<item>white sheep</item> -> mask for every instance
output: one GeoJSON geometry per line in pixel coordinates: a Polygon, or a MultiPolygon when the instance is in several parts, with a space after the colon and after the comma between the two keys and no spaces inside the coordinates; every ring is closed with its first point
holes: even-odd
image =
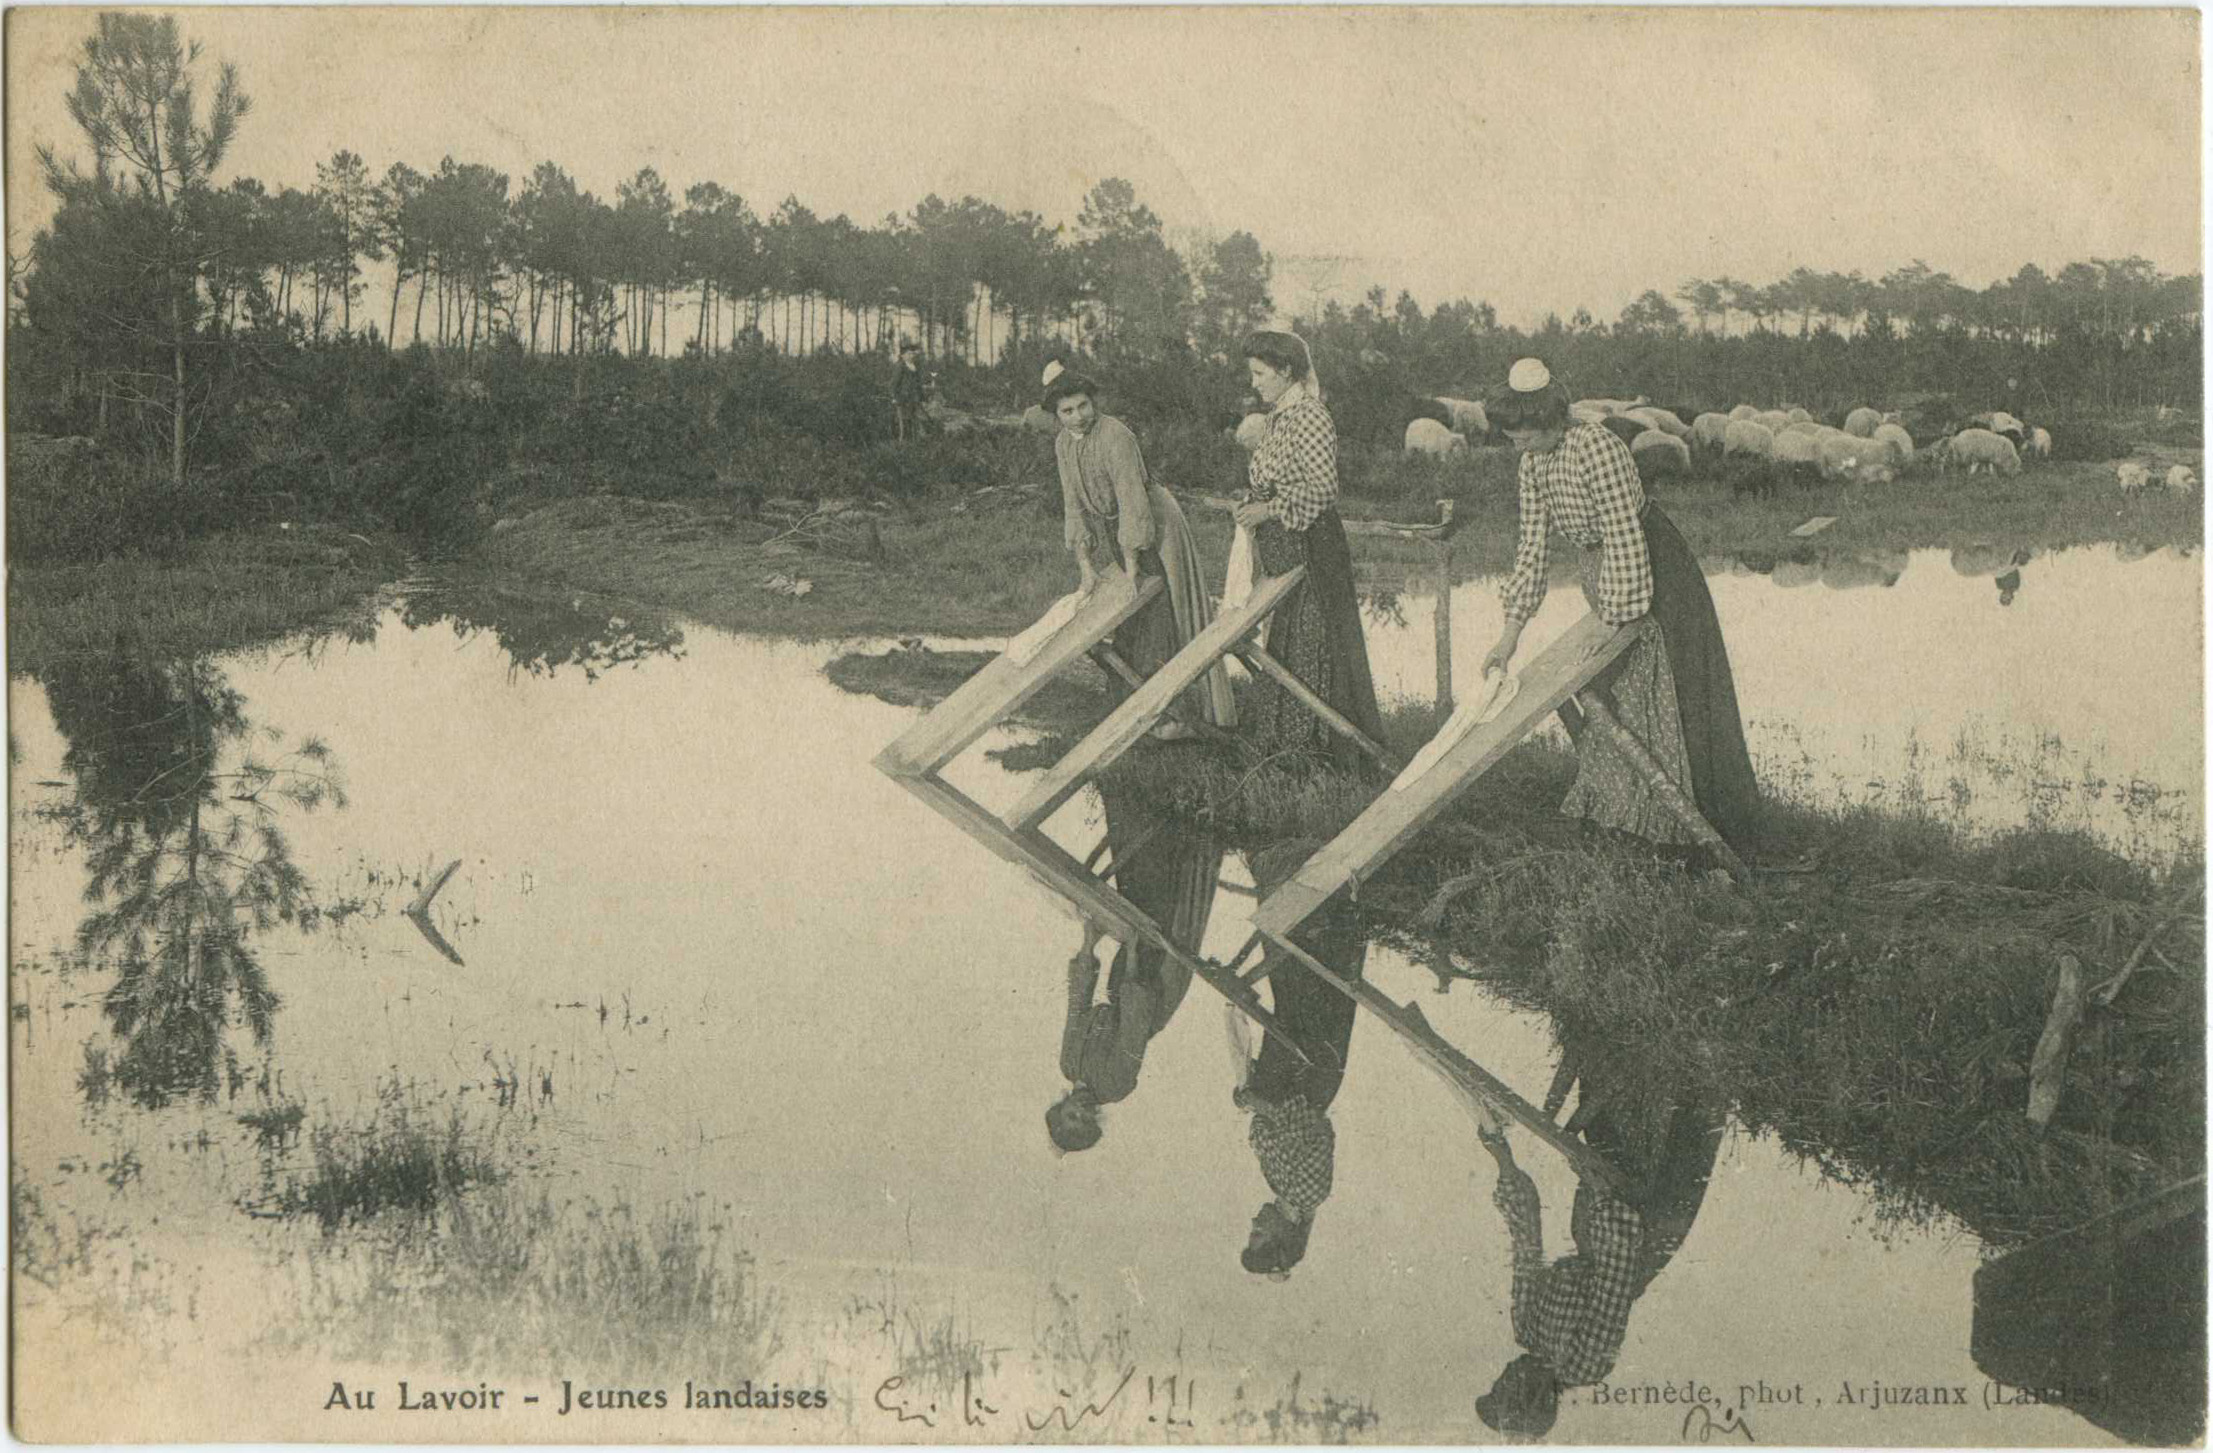
{"type": "MultiPolygon", "coordinates": [[[[1032,403],[1026,408],[1021,416],[1022,427],[1043,434],[1056,434],[1060,428],[1057,419],[1040,405],[1032,403]]],[[[1238,442],[1244,443],[1242,432],[1238,442]]]]}
{"type": "Polygon", "coordinates": [[[1866,485],[1889,483],[1895,477],[1888,445],[1840,433],[1819,440],[1817,445],[1822,474],[1826,478],[1866,485]]]}
{"type": "Polygon", "coordinates": [[[2029,438],[2021,451],[2028,457],[2039,459],[2049,458],[2052,447],[2052,440],[2048,431],[2041,427],[2035,427],[2030,430],[2029,438]]]}
{"type": "Polygon", "coordinates": [[[1862,406],[1854,409],[1847,415],[1843,426],[1846,433],[1865,438],[1873,437],[1877,428],[1884,422],[1882,414],[1873,408],[1862,406]]]}
{"type": "Polygon", "coordinates": [[[1792,421],[1784,426],[1778,433],[1795,434],[1818,439],[1825,433],[1825,426],[1810,420],[1792,421]]]}
{"type": "Polygon", "coordinates": [[[1724,441],[1724,452],[1729,455],[1747,455],[1772,460],[1775,456],[1776,439],[1772,431],[1754,420],[1733,420],[1726,429],[1724,441]]]}
{"type": "Polygon", "coordinates": [[[1466,438],[1433,419],[1417,418],[1408,424],[1405,432],[1404,447],[1406,453],[1441,457],[1466,450],[1468,446],[1466,438]]]}
{"type": "Polygon", "coordinates": [[[1812,417],[1809,411],[1800,406],[1793,406],[1786,412],[1790,422],[1798,422],[1808,420],[1812,417]]]}
{"type": "Polygon", "coordinates": [[[1436,401],[1448,410],[1452,430],[1471,440],[1489,435],[1490,427],[1484,405],[1480,402],[1455,398],[1440,397],[1436,401]]]}
{"type": "Polygon", "coordinates": [[[1703,448],[1716,449],[1723,447],[1727,428],[1732,416],[1715,412],[1706,412],[1698,415],[1690,426],[1693,443],[1703,448]]]}
{"type": "Polygon", "coordinates": [[[1571,404],[1569,410],[1571,420],[1582,423],[1599,423],[1613,411],[1611,405],[1605,401],[1591,400],[1581,400],[1571,404]]]}
{"type": "Polygon", "coordinates": [[[1902,470],[1912,463],[1915,453],[1915,447],[1910,433],[1897,422],[1885,422],[1877,426],[1872,436],[1873,440],[1886,445],[1891,450],[1894,468],[1902,470]]]}
{"type": "Polygon", "coordinates": [[[1818,463],[1819,449],[1817,441],[1809,434],[1792,430],[1787,430],[1773,437],[1773,457],[1780,463],[1818,463]]]}
{"type": "Polygon", "coordinates": [[[1944,442],[1944,456],[1946,461],[1963,465],[1970,474],[1983,469],[2014,476],[2020,472],[2021,464],[2018,452],[2011,441],[1989,430],[1976,428],[1961,431],[1944,442]]]}
{"type": "Polygon", "coordinates": [[[2134,492],[2143,488],[2150,482],[2150,471],[2145,465],[2137,461],[2129,460],[2117,465],[2117,475],[2120,488],[2125,492],[2134,492]]]}
{"type": "Polygon", "coordinates": [[[1781,410],[1765,410],[1755,415],[1753,421],[1767,428],[1772,432],[1780,432],[1794,421],[1789,414],[1781,410]]]}
{"type": "Polygon", "coordinates": [[[1255,451],[1266,436],[1271,416],[1263,413],[1252,413],[1244,416],[1235,430],[1236,442],[1248,452],[1255,451]]]}
{"type": "Polygon", "coordinates": [[[1641,478],[1646,481],[1683,476],[1689,474],[1691,459],[1689,447],[1679,438],[1663,430],[1654,428],[1646,430],[1631,441],[1630,448],[1641,478]]]}
{"type": "Polygon", "coordinates": [[[1691,430],[1671,411],[1653,406],[1645,406],[1624,410],[1626,416],[1645,424],[1647,428],[1659,430],[1679,439],[1687,439],[1691,430]]]}
{"type": "Polygon", "coordinates": [[[2177,464],[2170,467],[2165,478],[2166,485],[2171,492],[2178,494],[2186,494],[2196,487],[2198,481],[2193,471],[2187,465],[2177,464]]]}
{"type": "Polygon", "coordinates": [[[1755,419],[1759,412],[1757,407],[1747,403],[1741,403],[1730,411],[1728,417],[1732,420],[1750,420],[1755,419]]]}

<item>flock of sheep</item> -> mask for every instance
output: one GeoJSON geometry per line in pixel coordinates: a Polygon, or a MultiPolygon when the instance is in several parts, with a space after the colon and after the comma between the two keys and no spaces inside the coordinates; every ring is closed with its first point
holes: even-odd
{"type": "MultiPolygon", "coordinates": [[[[1939,432],[1928,445],[1919,448],[1898,414],[1858,406],[1837,427],[1817,420],[1804,408],[1765,409],[1742,403],[1727,413],[1699,412],[1686,425],[1680,413],[1637,399],[1589,398],[1570,406],[1574,419],[1612,429],[1628,444],[1647,482],[1686,475],[1695,461],[1731,469],[1780,470],[1826,480],[1872,485],[1890,483],[1911,467],[2018,475],[2025,460],[2049,459],[2053,447],[2050,433],[2001,410],[1979,414],[1939,432]]],[[[1482,404],[1452,397],[1434,400],[1450,423],[1423,416],[1407,424],[1403,446],[1408,453],[1444,457],[1491,435],[1482,404]]],[[[2117,467],[2120,486],[2129,491],[2145,488],[2160,476],[2133,460],[2117,467]]],[[[2174,465],[2163,475],[2166,486],[2179,494],[2197,487],[2196,476],[2187,466],[2174,465]]]]}

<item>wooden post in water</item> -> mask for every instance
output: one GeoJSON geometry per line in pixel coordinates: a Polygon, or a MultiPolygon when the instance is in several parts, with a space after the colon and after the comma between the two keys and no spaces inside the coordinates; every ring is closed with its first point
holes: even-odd
{"type": "Polygon", "coordinates": [[[1435,610],[1436,708],[1440,721],[1449,717],[1454,707],[1451,627],[1453,543],[1448,534],[1437,539],[1434,544],[1437,561],[1437,600],[1435,610]]]}

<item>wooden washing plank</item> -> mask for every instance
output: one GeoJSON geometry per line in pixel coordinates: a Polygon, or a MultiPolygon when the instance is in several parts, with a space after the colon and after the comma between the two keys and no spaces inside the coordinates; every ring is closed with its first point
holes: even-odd
{"type": "Polygon", "coordinates": [[[1080,865],[1056,843],[1038,831],[1011,834],[1018,846],[1042,866],[1037,870],[1052,883],[1068,882],[1064,892],[1086,892],[1094,888],[1115,902],[1127,926],[1219,992],[1250,1019],[1277,1034],[1303,1062],[1308,1058],[1303,1048],[1277,1026],[1272,1014],[1263,1006],[1256,991],[1226,969],[1174,943],[1149,916],[1090,875],[1080,873],[1080,865]]]}
{"type": "Polygon", "coordinates": [[[1198,680],[1229,650],[1259,625],[1282,598],[1304,578],[1304,565],[1258,583],[1245,603],[1216,617],[1176,653],[1049,771],[1001,820],[1016,832],[1035,828],[1097,772],[1128,750],[1170,709],[1176,698],[1198,680]]]}
{"type": "Polygon", "coordinates": [[[1165,588],[1157,576],[1140,579],[1133,590],[1128,576],[1117,569],[1109,573],[1074,618],[1042,647],[1027,665],[1017,665],[1002,653],[924,716],[874,758],[878,769],[894,776],[934,773],[1044,686],[1051,677],[1109,635],[1165,588]]]}
{"type": "MultiPolygon", "coordinates": [[[[1176,945],[1151,917],[1119,895],[1041,833],[1014,833],[979,804],[933,775],[895,775],[894,780],[1005,861],[1028,870],[1091,917],[1110,924],[1119,933],[1154,944],[1216,989],[1247,1017],[1287,1039],[1254,991],[1208,961],[1176,945]]],[[[1291,1047],[1304,1058],[1303,1050],[1294,1043],[1291,1047]]]]}
{"type": "Polygon", "coordinates": [[[1326,845],[1262,903],[1253,920],[1255,929],[1280,941],[1338,891],[1388,859],[1548,715],[1560,707],[1652,626],[1647,619],[1619,629],[1590,613],[1545,649],[1521,674],[1517,696],[1496,719],[1476,727],[1418,780],[1401,790],[1387,790],[1342,833],[1326,845]]]}
{"type": "Polygon", "coordinates": [[[1562,1131],[1552,1120],[1439,1035],[1416,1007],[1400,1005],[1362,978],[1344,978],[1285,936],[1270,934],[1270,943],[1288,953],[1300,965],[1381,1018],[1417,1056],[1464,1091],[1476,1095],[1566,1158],[1578,1175],[1617,1195],[1624,1192],[1624,1177],[1591,1147],[1562,1131]]]}

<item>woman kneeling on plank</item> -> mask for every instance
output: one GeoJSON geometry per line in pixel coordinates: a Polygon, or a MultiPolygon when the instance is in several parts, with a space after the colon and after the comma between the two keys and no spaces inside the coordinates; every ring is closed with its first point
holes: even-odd
{"type": "MultiPolygon", "coordinates": [[[[1150,480],[1136,436],[1126,424],[1097,410],[1097,385],[1055,362],[1045,370],[1043,406],[1060,424],[1055,449],[1063,497],[1065,545],[1077,558],[1082,591],[1087,594],[1098,585],[1097,561],[1119,562],[1134,581],[1149,576],[1163,579],[1166,589],[1116,630],[1112,646],[1140,676],[1151,676],[1212,620],[1212,607],[1198,555],[1180,507],[1166,490],[1150,480]]],[[[1218,661],[1179,700],[1184,720],[1166,719],[1154,731],[1162,740],[1188,736],[1193,718],[1225,729],[1236,722],[1227,667],[1218,661]]]]}
{"type": "MultiPolygon", "coordinates": [[[[1567,394],[1538,359],[1523,359],[1488,401],[1488,416],[1522,452],[1518,472],[1519,540],[1513,573],[1502,592],[1505,628],[1482,664],[1485,672],[1508,669],[1523,629],[1547,595],[1548,535],[1555,528],[1583,550],[1582,589],[1605,622],[1624,626],[1648,614],[1658,622],[1661,649],[1639,646],[1617,660],[1591,684],[1610,698],[1618,721],[1692,798],[1701,815],[1733,849],[1747,850],[1756,834],[1759,802],[1726,650],[1714,606],[1695,556],[1667,515],[1646,497],[1630,450],[1616,435],[1596,424],[1571,422],[1567,394]]],[[[1579,771],[1562,811],[1659,844],[1696,845],[1695,835],[1661,800],[1647,776],[1599,731],[1578,732],[1579,771]]]]}

